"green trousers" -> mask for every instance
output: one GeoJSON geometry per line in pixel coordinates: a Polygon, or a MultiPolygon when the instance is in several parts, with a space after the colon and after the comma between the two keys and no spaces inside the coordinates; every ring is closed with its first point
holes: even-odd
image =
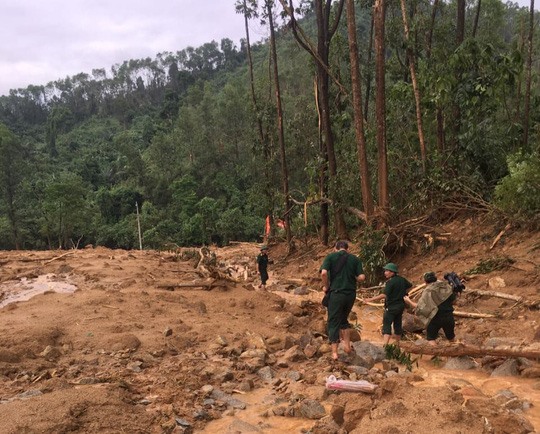
{"type": "Polygon", "coordinates": [[[356,291],[354,290],[343,292],[342,291],[336,292],[332,291],[330,295],[329,302],[327,309],[328,313],[328,319],[327,323],[328,329],[328,335],[330,343],[338,343],[340,339],[339,334],[340,330],[350,328],[351,326],[348,321],[348,317],[353,307],[356,296],[356,291]]]}

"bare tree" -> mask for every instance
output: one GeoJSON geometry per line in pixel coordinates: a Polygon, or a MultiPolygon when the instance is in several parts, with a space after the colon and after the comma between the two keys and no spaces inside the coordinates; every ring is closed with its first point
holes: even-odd
{"type": "Polygon", "coordinates": [[[375,53],[376,106],[376,122],[377,130],[376,135],[378,154],[378,176],[379,208],[384,222],[387,221],[389,207],[388,184],[387,150],[386,145],[386,118],[385,95],[385,8],[386,10],[385,0],[375,0],[374,9],[374,24],[375,36],[374,41],[375,53]]]}
{"type": "MultiPolygon", "coordinates": [[[[270,219],[270,232],[268,236],[272,236],[273,220],[273,207],[274,197],[271,180],[270,166],[269,163],[271,159],[271,151],[269,143],[268,133],[264,129],[255,88],[255,82],[249,30],[249,19],[258,18],[257,6],[258,8],[257,0],[238,0],[236,3],[236,12],[243,14],[244,18],[246,37],[246,52],[248,60],[248,65],[250,81],[251,99],[257,126],[257,130],[265,164],[263,170],[265,181],[265,186],[264,190],[267,201],[268,208],[266,212],[270,219]]],[[[265,232],[265,240],[267,235],[265,232]]]]}
{"type": "MultiPolygon", "coordinates": [[[[337,164],[334,146],[334,138],[332,130],[330,114],[329,81],[330,74],[329,57],[331,40],[337,29],[343,8],[344,0],[338,0],[334,18],[331,23],[332,0],[314,0],[317,25],[317,44],[316,49],[295,20],[293,0],[289,0],[288,6],[285,0],[279,0],[291,19],[291,26],[295,37],[299,44],[316,60],[317,101],[321,126],[324,142],[321,154],[328,166],[328,181],[333,185],[337,179],[337,164]]],[[[337,193],[335,188],[330,188],[330,194],[334,208],[335,227],[338,238],[347,238],[347,231],[342,207],[337,199],[337,193]]],[[[328,220],[327,203],[321,205],[321,239],[324,244],[328,244],[328,220]]]]}
{"type": "Polygon", "coordinates": [[[351,72],[351,79],[353,98],[354,122],[357,147],[357,152],[360,175],[363,206],[367,222],[373,216],[373,200],[371,190],[369,171],[366,148],[366,142],[364,128],[364,117],[362,111],[362,99],[361,84],[356,27],[354,0],[346,0],[347,14],[347,22],[349,45],[350,64],[351,72]]]}
{"type": "Polygon", "coordinates": [[[527,150],[529,143],[529,121],[530,109],[531,91],[532,69],[533,41],[534,31],[534,0],[530,0],[530,11],[529,26],[528,43],[527,52],[528,50],[526,72],[527,76],[526,80],[525,101],[523,116],[523,147],[527,150]]]}
{"type": "Polygon", "coordinates": [[[473,25],[472,36],[474,39],[476,36],[477,30],[478,28],[479,18],[481,10],[481,0],[478,0],[477,8],[476,10],[475,17],[473,25]]]}
{"type": "Polygon", "coordinates": [[[367,123],[368,119],[369,109],[369,104],[371,92],[371,82],[372,78],[371,73],[371,67],[370,69],[372,58],[373,42],[374,22],[373,7],[372,9],[370,29],[369,43],[366,63],[367,67],[366,80],[366,94],[364,104],[364,119],[367,123]]]}
{"type": "Polygon", "coordinates": [[[266,9],[270,33],[270,39],[271,55],[273,67],[273,73],[275,89],[275,94],[277,114],[278,123],[277,128],[281,159],[282,177],[285,211],[283,217],[285,224],[285,229],[289,252],[293,251],[292,238],[290,224],[290,210],[292,205],[290,200],[289,189],[289,177],[287,165],[286,152],[283,122],[283,112],[282,108],[277,57],[276,42],[272,6],[273,8],[274,0],[266,0],[266,9]]]}
{"type": "Polygon", "coordinates": [[[405,0],[400,0],[406,46],[406,50],[413,89],[415,100],[417,127],[420,147],[423,172],[426,173],[426,161],[427,155],[423,129],[422,123],[421,102],[420,93],[418,85],[415,67],[415,60],[413,51],[410,44],[409,27],[406,9],[405,0]]]}

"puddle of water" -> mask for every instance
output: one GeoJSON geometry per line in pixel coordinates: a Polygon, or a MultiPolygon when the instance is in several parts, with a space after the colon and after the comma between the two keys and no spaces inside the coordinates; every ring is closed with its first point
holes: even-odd
{"type": "Polygon", "coordinates": [[[0,293],[3,293],[3,297],[0,302],[0,309],[14,302],[27,301],[37,295],[50,291],[58,293],[65,293],[69,294],[74,292],[78,288],[74,285],[63,281],[54,280],[56,276],[53,274],[44,274],[46,275],[41,275],[34,279],[23,278],[19,281],[13,282],[5,282],[0,285],[0,293]]]}
{"type": "MultiPolygon", "coordinates": [[[[210,434],[231,432],[230,427],[237,420],[247,423],[259,429],[266,434],[278,434],[298,432],[309,429],[316,421],[293,417],[274,416],[270,410],[278,406],[272,398],[277,398],[271,389],[263,387],[255,390],[244,395],[233,395],[238,399],[247,404],[246,410],[236,410],[234,416],[225,416],[219,419],[209,422],[200,433],[206,433],[210,434]],[[268,412],[269,416],[263,416],[264,412],[268,412]]],[[[283,405],[287,406],[287,402],[283,405]]]]}

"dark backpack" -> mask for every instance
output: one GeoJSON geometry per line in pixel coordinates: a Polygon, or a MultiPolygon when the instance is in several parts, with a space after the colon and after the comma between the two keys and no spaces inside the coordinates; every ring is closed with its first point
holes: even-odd
{"type": "Polygon", "coordinates": [[[450,272],[445,274],[444,275],[444,279],[449,283],[452,288],[454,293],[461,293],[465,288],[465,286],[463,282],[455,272],[450,272]]]}

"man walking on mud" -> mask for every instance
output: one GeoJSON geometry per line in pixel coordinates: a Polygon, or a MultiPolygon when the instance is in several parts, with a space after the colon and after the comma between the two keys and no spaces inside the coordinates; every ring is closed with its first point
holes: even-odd
{"type": "Polygon", "coordinates": [[[365,280],[362,264],[359,258],[352,254],[348,254],[348,243],[345,241],[338,241],[335,246],[335,251],[327,255],[323,261],[320,271],[323,285],[323,291],[329,296],[327,308],[328,314],[328,336],[332,349],[332,359],[337,361],[339,341],[343,343],[345,353],[350,353],[352,351],[350,339],[350,326],[348,319],[356,298],[356,289],[357,283],[365,280]]]}
{"type": "Polygon", "coordinates": [[[264,244],[260,249],[260,253],[256,259],[258,271],[261,281],[260,289],[265,290],[266,288],[266,283],[269,277],[267,269],[268,265],[270,262],[268,256],[268,247],[264,244]]]}
{"type": "Polygon", "coordinates": [[[402,318],[405,307],[405,302],[409,303],[408,292],[412,285],[408,280],[398,274],[398,266],[393,263],[389,263],[384,266],[384,275],[387,280],[384,288],[383,293],[371,298],[365,299],[364,302],[376,302],[384,299],[384,309],[382,329],[384,346],[388,346],[391,336],[398,345],[403,333],[402,318]]]}

